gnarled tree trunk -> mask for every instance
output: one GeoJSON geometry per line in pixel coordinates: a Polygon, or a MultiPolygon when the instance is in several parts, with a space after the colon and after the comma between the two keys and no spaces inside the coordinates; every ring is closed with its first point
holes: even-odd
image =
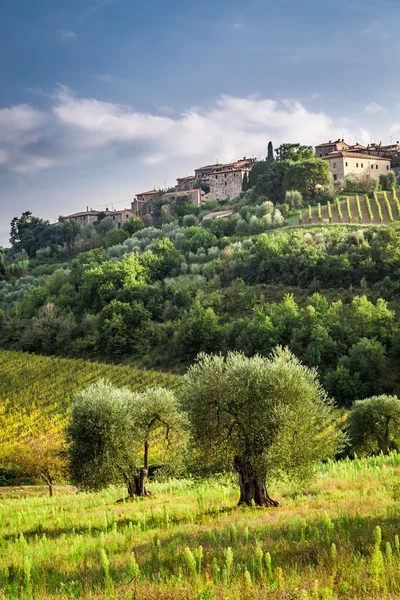
{"type": "Polygon", "coordinates": [[[144,467],[140,471],[138,475],[131,481],[127,481],[128,493],[130,497],[135,496],[147,496],[152,494],[147,490],[146,486],[148,474],[148,459],[149,449],[148,442],[145,442],[144,451],[144,467]]]}
{"type": "Polygon", "coordinates": [[[259,479],[254,473],[253,470],[246,459],[238,456],[234,457],[234,469],[238,472],[239,476],[240,494],[239,505],[243,504],[250,505],[254,502],[257,506],[275,507],[280,506],[278,502],[272,499],[269,495],[264,481],[259,479]]]}

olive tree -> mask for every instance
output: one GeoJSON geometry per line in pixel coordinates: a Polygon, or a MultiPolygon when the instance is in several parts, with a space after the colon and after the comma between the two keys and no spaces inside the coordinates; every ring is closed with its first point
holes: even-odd
{"type": "Polygon", "coordinates": [[[396,396],[380,395],[361,400],[355,401],[348,418],[349,426],[349,433],[352,446],[356,452],[371,454],[382,452],[383,454],[388,455],[390,451],[390,442],[399,437],[400,433],[400,399],[396,396]]]}
{"type": "Polygon", "coordinates": [[[129,496],[145,496],[149,494],[146,486],[149,466],[149,455],[152,443],[164,446],[163,459],[167,459],[172,446],[183,439],[184,417],[172,392],[161,388],[151,388],[142,393],[135,393],[126,388],[118,389],[101,380],[73,398],[71,420],[68,428],[70,468],[72,482],[84,489],[99,490],[110,484],[121,481],[126,484],[129,496]]]}
{"type": "Polygon", "coordinates": [[[256,504],[262,506],[278,506],[277,502],[270,497],[267,486],[272,480],[290,478],[305,482],[313,473],[314,467],[318,462],[331,456],[343,445],[344,435],[340,430],[331,403],[318,381],[316,371],[307,368],[287,349],[278,348],[268,359],[257,355],[249,359],[239,353],[229,353],[226,359],[219,355],[200,354],[197,360],[184,377],[184,406],[188,413],[192,435],[199,458],[205,468],[218,471],[231,467],[239,474],[240,497],[239,504],[256,504]]]}

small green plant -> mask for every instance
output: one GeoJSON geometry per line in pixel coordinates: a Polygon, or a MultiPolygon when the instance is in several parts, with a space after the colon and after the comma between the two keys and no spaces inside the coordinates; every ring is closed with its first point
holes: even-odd
{"type": "Polygon", "coordinates": [[[397,218],[400,219],[400,202],[397,195],[397,191],[395,186],[393,186],[391,191],[394,204],[396,208],[397,214],[397,218]]]}
{"type": "Polygon", "coordinates": [[[374,192],[373,195],[374,200],[377,211],[378,217],[381,223],[383,222],[383,217],[381,207],[378,196],[376,192],[374,192]]]}
{"type": "Polygon", "coordinates": [[[340,198],[336,198],[335,200],[337,208],[338,216],[340,222],[342,222],[343,218],[343,216],[341,208],[341,203],[339,199],[340,198]]]}
{"type": "Polygon", "coordinates": [[[391,206],[386,191],[384,191],[383,194],[384,199],[386,207],[390,222],[393,222],[393,216],[391,206]]]}
{"type": "Polygon", "coordinates": [[[373,214],[369,197],[367,196],[369,195],[365,195],[365,201],[367,209],[368,215],[370,222],[371,224],[373,220],[373,214]]]}
{"type": "Polygon", "coordinates": [[[355,198],[356,199],[356,203],[358,218],[360,223],[362,223],[363,220],[362,213],[359,196],[357,194],[355,198]]]}
{"type": "Polygon", "coordinates": [[[328,199],[327,204],[327,212],[330,223],[332,220],[332,214],[331,203],[328,199]]]}
{"type": "Polygon", "coordinates": [[[312,220],[312,208],[310,204],[308,207],[308,213],[309,221],[311,224],[312,220]]]}
{"type": "Polygon", "coordinates": [[[349,222],[351,223],[353,219],[352,218],[352,213],[350,203],[350,199],[348,195],[346,198],[346,205],[348,216],[349,222]]]}
{"type": "Polygon", "coordinates": [[[322,221],[322,218],[321,205],[319,202],[317,205],[317,212],[319,221],[322,221]]]}
{"type": "Polygon", "coordinates": [[[381,528],[378,526],[376,526],[374,532],[374,547],[370,562],[371,568],[371,577],[376,587],[380,589],[384,587],[385,571],[385,566],[382,552],[380,547],[382,538],[381,533],[381,528]]]}

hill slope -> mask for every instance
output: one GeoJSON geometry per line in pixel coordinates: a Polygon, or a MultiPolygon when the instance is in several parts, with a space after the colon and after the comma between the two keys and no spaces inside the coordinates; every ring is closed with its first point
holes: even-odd
{"type": "Polygon", "coordinates": [[[332,224],[344,223],[348,224],[377,225],[382,224],[387,225],[392,222],[400,220],[400,204],[397,195],[391,192],[377,192],[371,199],[365,194],[346,196],[339,196],[330,205],[311,208],[311,220],[308,212],[303,213],[303,224],[313,223],[332,224]]]}
{"type": "Polygon", "coordinates": [[[179,389],[180,377],[152,371],[139,370],[128,366],[112,365],[80,359],[67,359],[55,357],[45,357],[31,354],[8,351],[0,351],[0,428],[2,432],[2,442],[20,437],[20,431],[33,432],[43,428],[48,431],[54,428],[58,429],[64,426],[68,406],[73,395],[101,378],[105,379],[119,387],[127,387],[134,391],[141,391],[153,386],[179,389]]]}

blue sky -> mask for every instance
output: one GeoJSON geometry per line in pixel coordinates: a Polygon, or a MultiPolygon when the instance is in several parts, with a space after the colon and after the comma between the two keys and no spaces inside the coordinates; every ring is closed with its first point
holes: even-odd
{"type": "Polygon", "coordinates": [[[317,0],[245,0],[176,0],[147,2],[140,0],[68,0],[3,0],[0,9],[0,244],[7,242],[10,218],[26,210],[51,220],[88,206],[127,205],[134,194],[148,188],[174,184],[176,177],[191,173],[200,164],[265,153],[267,142],[299,141],[311,144],[338,136],[351,140],[395,141],[400,138],[399,34],[400,12],[399,0],[337,0],[332,6],[317,0]]]}

